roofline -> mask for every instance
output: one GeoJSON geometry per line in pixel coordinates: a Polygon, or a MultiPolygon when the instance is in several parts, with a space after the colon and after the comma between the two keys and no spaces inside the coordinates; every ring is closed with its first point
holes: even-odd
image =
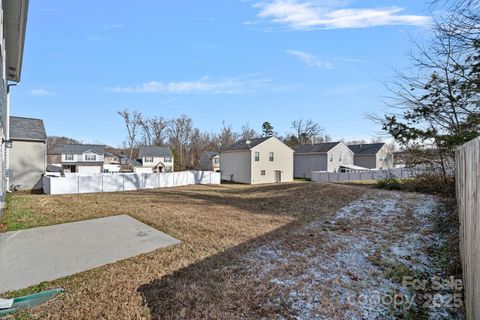
{"type": "Polygon", "coordinates": [[[10,118],[18,118],[32,120],[39,120],[43,122],[43,119],[37,118],[28,117],[20,116],[10,115],[10,118]]]}
{"type": "Polygon", "coordinates": [[[32,139],[22,138],[18,138],[10,137],[10,140],[14,141],[18,141],[33,142],[41,142],[46,143],[47,141],[47,139],[32,139]]]}
{"type": "MultiPolygon", "coordinates": [[[[17,53],[15,64],[16,65],[15,70],[15,76],[11,78],[8,68],[9,57],[7,56],[6,62],[7,66],[7,72],[6,78],[11,81],[20,82],[22,68],[23,56],[24,52],[25,40],[27,21],[28,14],[29,0],[18,0],[19,5],[20,7],[18,28],[17,35],[18,33],[17,49],[16,47],[17,53]]],[[[6,18],[3,22],[6,23],[6,18]]],[[[8,53],[8,47],[7,49],[7,55],[8,53]]],[[[5,14],[5,7],[4,12],[5,14]]]]}

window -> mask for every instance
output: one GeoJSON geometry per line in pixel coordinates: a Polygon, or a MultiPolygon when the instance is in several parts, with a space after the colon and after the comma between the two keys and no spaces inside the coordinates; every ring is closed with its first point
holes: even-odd
{"type": "Polygon", "coordinates": [[[272,162],[274,161],[274,152],[270,152],[269,155],[269,161],[272,162]]]}
{"type": "Polygon", "coordinates": [[[74,155],[72,154],[66,154],[65,156],[65,160],[69,161],[73,161],[74,159],[74,155]]]}
{"type": "Polygon", "coordinates": [[[259,161],[260,159],[260,152],[255,152],[255,161],[259,161]]]}
{"type": "Polygon", "coordinates": [[[145,162],[153,162],[153,157],[145,157],[145,162]]]}
{"type": "Polygon", "coordinates": [[[333,155],[334,154],[330,155],[330,160],[332,163],[333,159],[333,155]]]}
{"type": "MultiPolygon", "coordinates": [[[[172,158],[170,157],[165,157],[164,160],[165,163],[171,163],[172,162],[172,158]]],[[[153,162],[153,159],[152,160],[153,162]]]]}
{"type": "Polygon", "coordinates": [[[261,170],[261,175],[264,176],[266,175],[266,171],[265,170],[261,170]]]}
{"type": "Polygon", "coordinates": [[[214,164],[219,164],[219,159],[218,158],[214,158],[214,162],[213,160],[214,164]]]}
{"type": "Polygon", "coordinates": [[[96,155],[92,155],[86,154],[85,156],[85,160],[88,161],[95,161],[96,159],[96,155]]]}
{"type": "Polygon", "coordinates": [[[339,158],[340,163],[342,160],[342,155],[340,153],[339,158]]]}

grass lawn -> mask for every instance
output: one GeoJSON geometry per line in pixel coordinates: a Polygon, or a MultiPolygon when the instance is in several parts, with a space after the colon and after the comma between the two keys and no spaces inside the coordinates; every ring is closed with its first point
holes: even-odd
{"type": "MultiPolygon", "coordinates": [[[[210,186],[192,186],[168,189],[146,190],[133,192],[53,196],[15,194],[9,196],[7,212],[4,219],[4,230],[13,230],[122,214],[129,215],[182,241],[180,245],[156,251],[21,291],[25,293],[55,287],[65,287],[65,293],[48,304],[19,315],[23,318],[51,318],[60,319],[89,318],[94,319],[103,318],[120,319],[149,318],[162,319],[219,318],[228,319],[272,317],[293,318],[307,307],[298,308],[291,299],[283,284],[294,278],[297,285],[313,279],[298,280],[299,275],[307,274],[307,270],[341,275],[343,271],[333,269],[329,271],[322,261],[330,261],[337,250],[345,250],[357,243],[364,243],[375,248],[371,269],[380,268],[385,263],[377,251],[380,240],[367,243],[363,235],[351,235],[356,227],[366,233],[365,237],[383,239],[389,244],[403,235],[396,235],[419,224],[411,216],[402,224],[403,215],[409,206],[423,199],[413,197],[396,211],[397,216],[387,227],[375,233],[365,231],[368,227],[378,223],[378,219],[365,224],[374,207],[373,203],[363,211],[367,216],[352,221],[349,217],[335,218],[340,209],[358,200],[357,206],[370,194],[377,196],[379,191],[355,186],[297,182],[288,184],[259,186],[234,185],[210,186]]],[[[345,316],[349,309],[334,309],[321,311],[332,317],[345,316]]],[[[384,206],[392,206],[391,202],[404,203],[401,197],[396,197],[384,206]]],[[[359,276],[351,274],[352,282],[359,276]]],[[[21,293],[13,291],[10,296],[21,293]]]]}

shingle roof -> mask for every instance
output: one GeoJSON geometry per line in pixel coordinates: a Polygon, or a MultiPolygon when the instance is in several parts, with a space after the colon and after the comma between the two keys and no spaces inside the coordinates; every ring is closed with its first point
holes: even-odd
{"type": "Polygon", "coordinates": [[[327,142],[329,143],[309,144],[305,144],[296,146],[294,149],[296,153],[326,153],[339,144],[341,142],[327,142]]]}
{"type": "Polygon", "coordinates": [[[14,139],[25,140],[31,140],[46,141],[47,137],[44,126],[43,120],[39,119],[28,118],[12,116],[10,118],[10,138],[16,140],[14,139]]]}
{"type": "Polygon", "coordinates": [[[372,144],[366,144],[348,145],[348,146],[354,153],[355,154],[374,155],[386,144],[382,143],[374,143],[372,144]]]}
{"type": "Polygon", "coordinates": [[[76,155],[82,154],[87,151],[90,150],[94,151],[95,153],[103,155],[105,146],[103,145],[99,145],[79,144],[67,144],[63,146],[62,150],[62,154],[78,154],[76,155]]]}
{"type": "Polygon", "coordinates": [[[203,154],[204,154],[210,159],[218,155],[219,153],[215,151],[204,151],[203,154]]]}
{"type": "Polygon", "coordinates": [[[148,157],[172,157],[172,153],[169,147],[153,146],[141,146],[139,149],[139,158],[148,157]]]}
{"type": "Polygon", "coordinates": [[[224,151],[244,150],[247,150],[252,148],[258,145],[271,138],[272,138],[271,135],[270,137],[254,138],[255,139],[244,140],[238,141],[226,148],[224,151]],[[248,140],[251,143],[247,143],[248,140]]]}

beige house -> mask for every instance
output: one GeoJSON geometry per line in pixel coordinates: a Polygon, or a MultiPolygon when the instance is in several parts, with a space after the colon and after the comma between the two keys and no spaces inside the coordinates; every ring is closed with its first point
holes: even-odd
{"type": "Polygon", "coordinates": [[[225,150],[220,153],[220,164],[222,180],[251,184],[256,184],[282,182],[289,182],[293,181],[293,150],[276,137],[264,137],[254,139],[238,141],[225,150]]]}
{"type": "Polygon", "coordinates": [[[37,190],[42,189],[42,177],[46,169],[46,144],[47,136],[45,130],[43,120],[29,118],[10,116],[10,138],[12,141],[12,147],[9,153],[9,184],[18,185],[24,190],[37,190]]]}
{"type": "Polygon", "coordinates": [[[79,173],[87,175],[92,174],[102,173],[104,164],[104,153],[105,145],[73,144],[67,144],[62,147],[62,166],[65,172],[79,173]]]}
{"type": "Polygon", "coordinates": [[[379,170],[389,169],[393,168],[393,155],[388,149],[387,145],[384,143],[375,143],[371,144],[365,144],[349,145],[348,147],[353,151],[354,155],[354,164],[357,166],[364,167],[370,169],[381,169],[379,170]]]}
{"type": "Polygon", "coordinates": [[[218,152],[212,151],[204,151],[201,156],[200,159],[200,169],[205,171],[209,171],[220,172],[220,155],[218,152]]]}
{"type": "Polygon", "coordinates": [[[335,172],[346,171],[354,164],[354,153],[342,142],[328,142],[330,143],[310,144],[299,145],[295,147],[294,162],[294,176],[297,178],[306,178],[311,179],[311,172],[314,171],[335,172]]]}
{"type": "Polygon", "coordinates": [[[138,161],[143,165],[139,168],[135,167],[135,172],[174,172],[174,158],[172,153],[169,147],[153,146],[143,146],[139,148],[139,157],[138,161]]]}

